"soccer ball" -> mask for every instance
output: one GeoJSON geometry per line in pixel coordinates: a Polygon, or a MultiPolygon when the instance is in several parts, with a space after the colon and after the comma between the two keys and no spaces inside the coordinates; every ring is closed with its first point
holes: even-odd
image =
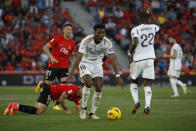
{"type": "Polygon", "coordinates": [[[121,118],[121,113],[120,109],[116,107],[112,107],[112,108],[108,110],[107,115],[108,119],[111,120],[120,120],[121,118]]]}

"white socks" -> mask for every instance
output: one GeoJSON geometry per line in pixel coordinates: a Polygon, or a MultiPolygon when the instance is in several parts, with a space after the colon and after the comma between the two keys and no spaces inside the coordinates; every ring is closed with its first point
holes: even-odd
{"type": "Polygon", "coordinates": [[[83,108],[87,107],[87,103],[90,93],[90,89],[92,88],[87,88],[85,85],[82,90],[82,108],[83,108]]]}
{"type": "Polygon", "coordinates": [[[139,102],[138,93],[138,91],[137,84],[133,83],[130,85],[130,90],[134,101],[135,103],[135,104],[139,102]]]}
{"type": "Polygon", "coordinates": [[[181,86],[182,88],[185,84],[183,82],[177,79],[176,84],[181,86]]]}
{"type": "Polygon", "coordinates": [[[95,91],[93,96],[91,109],[91,113],[95,113],[97,108],[98,108],[99,103],[101,98],[101,92],[97,92],[95,91]]]}
{"type": "Polygon", "coordinates": [[[171,78],[170,79],[171,87],[172,87],[174,94],[174,96],[178,96],[179,95],[178,92],[176,82],[177,84],[177,79],[171,78]]]}
{"type": "Polygon", "coordinates": [[[151,87],[150,86],[146,86],[145,88],[144,86],[145,96],[145,108],[148,107],[150,108],[150,104],[152,95],[151,87]]]}

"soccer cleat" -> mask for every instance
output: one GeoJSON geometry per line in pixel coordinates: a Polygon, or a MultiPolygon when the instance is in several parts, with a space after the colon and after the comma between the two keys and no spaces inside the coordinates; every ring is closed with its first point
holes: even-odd
{"type": "Polygon", "coordinates": [[[18,107],[17,107],[19,103],[15,102],[13,102],[12,105],[10,112],[10,115],[14,115],[15,112],[18,111],[18,107]]]}
{"type": "Polygon", "coordinates": [[[99,117],[94,114],[91,114],[90,112],[88,119],[92,119],[96,120],[101,119],[99,117]]]}
{"type": "Polygon", "coordinates": [[[150,108],[148,107],[147,106],[144,110],[143,114],[145,115],[149,115],[150,111],[150,108]]]}
{"type": "Polygon", "coordinates": [[[135,104],[134,108],[131,109],[131,113],[134,114],[135,114],[140,107],[140,103],[139,102],[135,104]]]}
{"type": "Polygon", "coordinates": [[[185,84],[183,84],[182,89],[183,89],[183,93],[186,94],[187,94],[187,85],[185,84]]]}
{"type": "Polygon", "coordinates": [[[169,97],[175,98],[173,97],[178,97],[180,95],[177,94],[175,94],[169,97]]]}
{"type": "Polygon", "coordinates": [[[55,105],[53,108],[53,110],[59,111],[63,110],[58,106],[60,105],[55,105]]]}
{"type": "Polygon", "coordinates": [[[9,113],[12,107],[12,103],[9,103],[8,107],[6,108],[3,114],[6,115],[9,113]]]}
{"type": "Polygon", "coordinates": [[[83,108],[80,112],[80,119],[86,119],[86,110],[84,109],[83,108]]]}
{"type": "Polygon", "coordinates": [[[35,89],[35,93],[39,93],[41,91],[41,87],[40,86],[43,82],[44,81],[40,81],[36,87],[35,89]]]}

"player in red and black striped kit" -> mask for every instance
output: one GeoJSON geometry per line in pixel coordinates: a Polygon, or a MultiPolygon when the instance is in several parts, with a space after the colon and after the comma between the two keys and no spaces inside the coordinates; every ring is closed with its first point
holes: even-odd
{"type": "Polygon", "coordinates": [[[70,84],[63,84],[53,85],[49,85],[45,83],[39,83],[40,85],[38,86],[43,88],[42,89],[39,96],[35,107],[21,104],[17,103],[18,102],[9,103],[8,107],[5,109],[4,114],[5,115],[7,115],[9,112],[11,116],[12,114],[13,116],[16,111],[19,111],[31,114],[43,114],[48,106],[50,102],[50,100],[54,100],[52,101],[58,100],[67,113],[65,114],[71,114],[71,110],[68,108],[64,102],[64,99],[67,99],[71,101],[75,102],[76,106],[76,112],[79,113],[80,113],[80,100],[82,96],[82,88],[77,87],[76,85],[70,84]]]}
{"type": "MultiPolygon", "coordinates": [[[[62,35],[58,35],[56,36],[46,44],[43,48],[44,52],[48,55],[50,59],[48,67],[48,69],[46,70],[45,83],[51,85],[56,76],[57,77],[61,83],[66,84],[66,78],[68,75],[68,66],[69,57],[71,61],[73,61],[75,52],[76,52],[76,44],[70,37],[70,36],[72,33],[72,24],[65,24],[63,28],[63,33],[62,35]],[[52,53],[50,50],[52,47],[52,53]]],[[[59,102],[57,101],[53,109],[56,110],[60,110],[62,109],[58,106],[59,102]]]]}

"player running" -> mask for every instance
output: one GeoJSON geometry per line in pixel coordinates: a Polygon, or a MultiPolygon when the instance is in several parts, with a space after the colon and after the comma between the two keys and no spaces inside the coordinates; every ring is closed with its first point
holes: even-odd
{"type": "Polygon", "coordinates": [[[181,69],[182,61],[181,63],[183,54],[181,47],[177,42],[176,44],[176,40],[175,36],[170,36],[169,39],[169,43],[172,44],[172,49],[171,47],[170,55],[165,55],[166,58],[167,56],[170,60],[170,64],[169,67],[168,74],[172,89],[173,89],[174,95],[170,96],[173,97],[177,97],[179,96],[177,88],[177,85],[180,85],[182,87],[184,95],[185,94],[187,93],[187,88],[186,84],[185,84],[181,81],[176,78],[179,78],[180,76],[181,69]]]}
{"type": "Polygon", "coordinates": [[[95,88],[95,90],[92,101],[91,111],[89,115],[89,119],[99,119],[99,117],[95,115],[96,110],[98,107],[101,98],[103,83],[103,73],[102,64],[103,64],[102,60],[104,56],[104,55],[108,55],[108,57],[112,64],[116,77],[117,83],[123,87],[124,83],[120,77],[120,76],[116,63],[114,56],[114,51],[112,43],[109,39],[105,37],[105,26],[101,24],[98,24],[94,26],[94,33],[93,35],[89,35],[84,38],[81,43],[79,49],[76,59],[68,76],[68,81],[72,79],[73,74],[75,70],[78,66],[79,64],[80,76],[84,84],[82,96],[82,109],[80,113],[80,118],[82,119],[86,119],[87,102],[90,94],[90,91],[93,84],[95,88]]]}
{"type": "Polygon", "coordinates": [[[130,49],[129,60],[131,63],[131,70],[130,68],[131,76],[131,81],[130,90],[135,104],[134,108],[131,109],[132,114],[135,114],[138,109],[139,109],[140,105],[139,99],[138,96],[138,87],[137,89],[138,81],[138,77],[141,75],[144,80],[145,101],[145,104],[144,115],[148,115],[150,111],[150,104],[152,95],[151,86],[151,82],[154,78],[155,80],[154,65],[155,54],[154,47],[154,41],[155,35],[159,30],[158,22],[154,19],[151,12],[150,7],[146,7],[146,8],[141,10],[138,15],[137,19],[139,24],[138,26],[133,28],[131,32],[132,42],[130,49]],[[149,16],[152,18],[153,22],[157,23],[155,24],[147,24],[149,16]]]}
{"type": "Polygon", "coordinates": [[[71,114],[71,110],[67,107],[64,101],[64,99],[67,99],[71,101],[75,102],[76,106],[76,112],[79,113],[80,113],[81,108],[80,107],[80,100],[82,96],[82,88],[80,88],[74,85],[70,84],[49,85],[48,85],[45,83],[40,82],[39,85],[40,83],[39,87],[42,87],[41,91],[36,103],[35,107],[21,104],[17,103],[18,102],[9,103],[8,107],[5,109],[4,114],[5,115],[7,115],[9,112],[11,116],[12,114],[13,116],[16,111],[19,111],[31,114],[43,114],[48,106],[50,102],[50,100],[58,100],[67,113],[65,114],[71,114]]]}
{"type": "MultiPolygon", "coordinates": [[[[63,27],[63,33],[62,35],[58,35],[56,36],[46,44],[43,48],[44,52],[48,55],[50,59],[48,67],[47,71],[46,69],[45,83],[51,85],[56,76],[57,78],[58,76],[59,81],[64,84],[66,84],[66,79],[68,75],[68,65],[69,57],[71,57],[70,61],[71,59],[73,61],[76,48],[76,44],[70,37],[72,33],[72,24],[65,24],[63,27]],[[50,50],[52,47],[52,52],[50,52],[50,50]]],[[[62,109],[58,106],[59,104],[58,100],[53,108],[55,110],[60,110],[62,109]]]]}

